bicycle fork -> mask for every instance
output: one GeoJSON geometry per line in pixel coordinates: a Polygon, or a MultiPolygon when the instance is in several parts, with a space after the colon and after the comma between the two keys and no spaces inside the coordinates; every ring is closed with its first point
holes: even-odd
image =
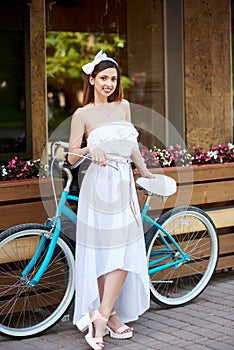
{"type": "Polygon", "coordinates": [[[63,192],[57,210],[56,216],[50,220],[52,222],[51,229],[48,233],[44,234],[40,239],[38,246],[33,256],[23,271],[22,270],[21,280],[25,282],[26,281],[28,287],[34,287],[38,283],[49,264],[53,255],[56,245],[60,233],[61,227],[61,221],[60,217],[62,213],[61,208],[63,208],[68,196],[68,192],[63,192]],[[31,271],[40,257],[44,247],[49,238],[50,242],[45,256],[38,270],[32,280],[27,280],[27,276],[31,271]]]}

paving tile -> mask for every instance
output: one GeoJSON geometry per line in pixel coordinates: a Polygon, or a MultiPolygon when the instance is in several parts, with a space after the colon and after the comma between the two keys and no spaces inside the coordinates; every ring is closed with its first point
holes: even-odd
{"type": "MultiPolygon", "coordinates": [[[[186,306],[170,309],[165,309],[158,305],[152,302],[149,310],[136,322],[131,324],[135,329],[135,333],[132,339],[128,340],[117,340],[109,337],[105,337],[105,350],[144,350],[148,349],[163,350],[227,350],[234,350],[234,302],[233,298],[234,280],[234,270],[215,274],[210,284],[196,300],[186,306]]],[[[89,346],[85,342],[84,335],[78,331],[71,322],[72,318],[73,306],[69,309],[70,321],[57,324],[47,332],[37,337],[21,340],[12,339],[0,336],[0,350],[73,350],[77,349],[82,350],[90,350],[89,346]]]]}

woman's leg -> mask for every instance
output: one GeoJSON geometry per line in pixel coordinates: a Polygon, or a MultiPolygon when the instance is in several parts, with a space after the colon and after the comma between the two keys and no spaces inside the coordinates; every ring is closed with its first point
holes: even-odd
{"type": "Polygon", "coordinates": [[[128,272],[123,270],[118,269],[107,274],[105,281],[102,300],[100,306],[99,310],[101,314],[109,316],[113,309],[116,301],[123,285],[124,283],[128,272]]]}
{"type": "MultiPolygon", "coordinates": [[[[108,325],[111,329],[116,330],[126,325],[121,321],[121,320],[116,312],[114,312],[114,306],[109,317],[108,325]]],[[[104,276],[102,276],[98,278],[99,293],[101,302],[102,302],[103,295],[105,282],[104,276]]],[[[128,327],[122,332],[124,333],[133,332],[134,329],[132,327],[128,327]]]]}
{"type": "MultiPolygon", "coordinates": [[[[113,309],[119,294],[124,283],[128,272],[123,270],[118,269],[108,273],[105,279],[101,277],[98,280],[100,294],[101,302],[99,309],[99,312],[104,316],[108,318],[113,309]]],[[[94,322],[95,326],[95,337],[102,337],[103,333],[105,329],[104,322],[97,320],[94,322]]]]}

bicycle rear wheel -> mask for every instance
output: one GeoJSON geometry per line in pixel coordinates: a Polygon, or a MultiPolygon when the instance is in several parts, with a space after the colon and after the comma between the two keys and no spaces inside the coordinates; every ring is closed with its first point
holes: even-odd
{"type": "Polygon", "coordinates": [[[146,234],[146,240],[147,258],[149,265],[150,286],[151,298],[154,302],[166,307],[174,307],[183,305],[193,300],[205,289],[209,282],[216,267],[219,251],[218,237],[215,226],[210,218],[205,212],[198,208],[192,207],[178,207],[167,212],[159,218],[158,223],[164,229],[173,237],[185,254],[188,254],[190,260],[185,263],[165,268],[160,271],[156,272],[152,270],[170,262],[175,262],[181,260],[181,254],[164,234],[157,227],[153,226],[146,234]],[[167,246],[160,237],[160,232],[171,248],[170,253],[167,246]],[[159,258],[165,259],[162,263],[159,258]]]}
{"type": "Polygon", "coordinates": [[[33,278],[45,256],[50,240],[48,233],[49,228],[43,225],[35,224],[25,224],[13,227],[3,232],[0,237],[0,331],[5,335],[22,338],[37,335],[54,325],[63,315],[71,303],[74,292],[74,258],[69,244],[65,237],[59,236],[52,258],[45,272],[37,285],[33,287],[27,285],[27,281],[33,278]],[[40,257],[29,274],[26,278],[22,278],[21,274],[33,255],[37,247],[41,236],[47,236],[47,242],[44,247],[40,257]]]}

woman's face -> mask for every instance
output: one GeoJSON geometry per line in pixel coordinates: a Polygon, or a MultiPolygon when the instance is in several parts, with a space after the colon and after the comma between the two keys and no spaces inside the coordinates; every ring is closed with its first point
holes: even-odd
{"type": "Polygon", "coordinates": [[[116,88],[118,75],[116,68],[112,67],[104,70],[98,73],[95,77],[96,78],[90,77],[90,82],[93,86],[94,84],[95,97],[98,97],[102,99],[106,99],[111,95],[112,95],[116,88]]]}

